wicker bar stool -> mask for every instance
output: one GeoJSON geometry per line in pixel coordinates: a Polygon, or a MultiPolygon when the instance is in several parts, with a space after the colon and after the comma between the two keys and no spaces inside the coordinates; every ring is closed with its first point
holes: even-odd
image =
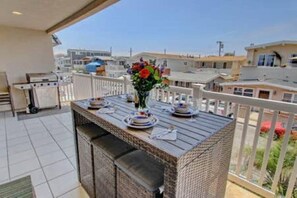
{"type": "Polygon", "coordinates": [[[164,175],[164,167],[160,163],[156,161],[145,153],[145,152],[137,150],[127,154],[120,158],[115,161],[117,168],[117,198],[132,198],[136,197],[147,198],[153,198],[162,197],[162,194],[160,194],[159,187],[163,185],[164,175]]]}
{"type": "Polygon", "coordinates": [[[79,170],[80,174],[81,184],[84,188],[91,198],[95,197],[94,181],[93,158],[93,151],[91,141],[96,138],[103,136],[108,134],[103,129],[96,125],[92,123],[88,124],[85,124],[77,127],[78,150],[79,162],[79,170]]]}
{"type": "Polygon", "coordinates": [[[94,164],[95,180],[96,198],[116,198],[116,168],[114,164],[115,159],[124,155],[134,150],[134,148],[128,144],[119,139],[112,135],[109,135],[96,139],[92,142],[94,153],[94,164]]]}

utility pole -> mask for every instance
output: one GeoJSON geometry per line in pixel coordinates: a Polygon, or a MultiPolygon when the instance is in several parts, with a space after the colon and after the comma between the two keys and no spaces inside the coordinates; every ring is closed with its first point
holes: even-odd
{"type": "Polygon", "coordinates": [[[110,47],[110,53],[112,57],[112,47],[110,47]]]}
{"type": "Polygon", "coordinates": [[[168,50],[164,49],[164,53],[166,56],[167,51],[168,50]]]}
{"type": "Polygon", "coordinates": [[[219,56],[221,56],[222,49],[224,48],[224,45],[222,41],[217,41],[217,43],[219,46],[219,56]]]}
{"type": "Polygon", "coordinates": [[[132,57],[132,48],[130,48],[130,57],[132,57]]]}

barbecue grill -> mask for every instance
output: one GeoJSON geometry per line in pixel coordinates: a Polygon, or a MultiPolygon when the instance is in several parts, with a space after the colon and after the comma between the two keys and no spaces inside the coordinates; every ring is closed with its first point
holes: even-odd
{"type": "Polygon", "coordinates": [[[36,113],[41,109],[57,107],[61,108],[59,97],[58,82],[58,76],[54,73],[26,73],[27,83],[15,84],[14,86],[19,89],[26,91],[28,91],[26,96],[27,100],[28,106],[26,111],[32,113],[36,113]]]}

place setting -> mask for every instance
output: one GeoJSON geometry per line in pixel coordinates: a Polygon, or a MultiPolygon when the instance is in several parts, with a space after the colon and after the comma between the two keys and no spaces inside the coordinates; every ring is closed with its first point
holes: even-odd
{"type": "Polygon", "coordinates": [[[187,121],[193,122],[196,121],[195,117],[198,116],[199,112],[199,110],[191,105],[187,103],[177,103],[172,106],[163,106],[161,107],[162,111],[164,111],[169,112],[172,116],[184,118],[191,118],[187,121]]]}
{"type": "Polygon", "coordinates": [[[130,115],[129,115],[124,118],[123,118],[122,122],[128,127],[136,129],[145,129],[150,128],[158,124],[159,120],[158,118],[148,111],[144,112],[134,112],[130,115]]]}

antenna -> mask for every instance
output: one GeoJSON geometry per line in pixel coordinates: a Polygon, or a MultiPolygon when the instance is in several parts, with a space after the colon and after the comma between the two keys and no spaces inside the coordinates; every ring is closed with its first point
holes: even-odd
{"type": "Polygon", "coordinates": [[[224,45],[222,41],[218,41],[216,42],[219,46],[219,56],[221,56],[222,49],[224,48],[224,45]]]}
{"type": "Polygon", "coordinates": [[[130,57],[132,57],[132,48],[130,48],[130,57]]]}

